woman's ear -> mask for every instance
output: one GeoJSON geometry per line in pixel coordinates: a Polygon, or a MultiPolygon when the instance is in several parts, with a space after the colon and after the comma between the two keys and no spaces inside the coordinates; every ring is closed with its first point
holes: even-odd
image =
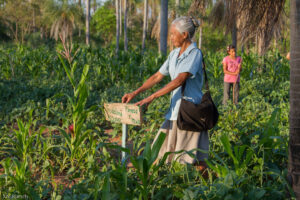
{"type": "Polygon", "coordinates": [[[189,36],[188,32],[183,32],[183,36],[185,40],[189,38],[189,36]]]}

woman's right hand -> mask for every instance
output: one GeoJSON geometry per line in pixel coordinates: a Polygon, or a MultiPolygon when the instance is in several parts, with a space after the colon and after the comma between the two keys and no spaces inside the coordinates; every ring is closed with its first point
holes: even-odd
{"type": "Polygon", "coordinates": [[[129,103],[136,95],[136,93],[135,95],[133,91],[132,93],[125,94],[122,98],[122,103],[129,103]]]}

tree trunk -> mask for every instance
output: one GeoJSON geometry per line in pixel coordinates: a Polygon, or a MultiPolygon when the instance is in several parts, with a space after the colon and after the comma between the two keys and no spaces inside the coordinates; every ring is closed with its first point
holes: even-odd
{"type": "Polygon", "coordinates": [[[19,42],[18,35],[18,24],[17,22],[15,26],[16,26],[15,38],[16,42],[19,42]]]}
{"type": "Polygon", "coordinates": [[[180,4],[180,0],[176,0],[175,4],[176,10],[176,18],[180,17],[179,16],[180,4]]]}
{"type": "Polygon", "coordinates": [[[159,5],[155,5],[155,0],[152,4],[154,5],[151,7],[151,18],[154,20],[152,21],[156,21],[158,14],[159,16],[158,9],[159,5]]]}
{"type": "Polygon", "coordinates": [[[81,8],[81,0],[78,0],[78,4],[81,8]]]}
{"type": "Polygon", "coordinates": [[[97,8],[97,0],[94,0],[93,6],[94,14],[96,12],[97,8]]]}
{"type": "Polygon", "coordinates": [[[263,39],[260,33],[258,33],[258,39],[257,37],[258,43],[258,51],[257,52],[259,56],[262,56],[263,52],[263,39]]]}
{"type": "Polygon", "coordinates": [[[90,45],[90,0],[86,0],[86,45],[90,45]]]}
{"type": "Polygon", "coordinates": [[[255,38],[255,49],[257,55],[258,53],[258,33],[256,33],[255,38]]]}
{"type": "Polygon", "coordinates": [[[198,48],[201,49],[202,45],[202,34],[203,30],[202,25],[202,21],[201,23],[200,21],[201,25],[199,28],[199,35],[198,48]]]}
{"type": "Polygon", "coordinates": [[[120,0],[117,0],[115,1],[116,5],[116,53],[118,53],[119,49],[119,45],[120,29],[120,19],[119,12],[120,14],[119,9],[120,0]]]}
{"type": "Polygon", "coordinates": [[[279,38],[275,37],[274,38],[274,49],[277,49],[277,40],[279,40],[279,38]]]}
{"type": "Polygon", "coordinates": [[[122,34],[122,0],[118,0],[120,1],[119,4],[119,15],[120,21],[119,19],[120,27],[120,37],[122,34]]]}
{"type": "Polygon", "coordinates": [[[35,9],[33,6],[33,20],[32,18],[33,22],[33,32],[36,32],[37,28],[36,30],[36,18],[35,13],[35,9]]]}
{"type": "Polygon", "coordinates": [[[43,39],[43,27],[41,27],[40,30],[40,38],[43,39]]]}
{"type": "Polygon", "coordinates": [[[21,36],[20,34],[21,38],[21,44],[25,43],[24,42],[24,34],[25,36],[24,31],[24,27],[21,26],[20,28],[21,30],[21,36]]]}
{"type": "Polygon", "coordinates": [[[147,1],[147,14],[146,27],[146,36],[147,38],[147,34],[149,25],[149,4],[148,0],[147,1]]]}
{"type": "Polygon", "coordinates": [[[288,175],[288,179],[296,195],[296,199],[300,199],[300,80],[300,32],[300,0],[291,0],[291,8],[290,17],[291,21],[290,25],[291,25],[290,39],[291,43],[290,54],[291,59],[290,62],[291,66],[290,67],[290,116],[289,121],[290,127],[289,146],[289,150],[288,175]]]}
{"type": "Polygon", "coordinates": [[[124,50],[127,51],[128,49],[128,45],[127,30],[127,13],[128,11],[127,0],[124,0],[124,50]]]}
{"type": "Polygon", "coordinates": [[[143,53],[145,48],[145,44],[147,29],[148,12],[148,0],[144,0],[144,16],[143,31],[142,46],[142,53],[143,53]]]}
{"type": "Polygon", "coordinates": [[[160,54],[166,55],[167,53],[167,45],[168,27],[168,0],[161,0],[161,10],[160,14],[161,18],[160,29],[160,54]]]}
{"type": "Polygon", "coordinates": [[[232,45],[234,45],[236,50],[237,50],[237,28],[235,24],[232,29],[231,38],[232,36],[232,45]]]}

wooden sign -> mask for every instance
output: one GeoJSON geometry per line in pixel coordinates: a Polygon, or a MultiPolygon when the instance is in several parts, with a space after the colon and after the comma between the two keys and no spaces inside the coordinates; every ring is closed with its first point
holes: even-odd
{"type": "Polygon", "coordinates": [[[104,107],[106,120],[110,121],[113,123],[118,123],[136,125],[141,125],[142,123],[142,116],[141,107],[139,106],[135,106],[134,104],[116,103],[104,103],[104,107]]]}

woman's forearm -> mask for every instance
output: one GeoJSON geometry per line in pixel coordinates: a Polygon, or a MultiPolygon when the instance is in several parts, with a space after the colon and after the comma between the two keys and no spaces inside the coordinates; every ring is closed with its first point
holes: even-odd
{"type": "Polygon", "coordinates": [[[239,73],[239,71],[235,72],[224,71],[225,74],[232,75],[238,75],[239,73]]]}
{"type": "Polygon", "coordinates": [[[161,89],[154,93],[148,97],[136,103],[135,105],[142,106],[142,105],[151,103],[153,100],[170,92],[183,84],[185,81],[190,75],[190,73],[186,72],[184,73],[180,73],[177,78],[176,78],[161,89]]]}
{"type": "Polygon", "coordinates": [[[223,68],[224,74],[233,75],[238,75],[239,71],[238,69],[238,72],[231,72],[227,70],[227,65],[225,64],[223,64],[223,68]]]}
{"type": "Polygon", "coordinates": [[[135,96],[144,91],[150,88],[154,85],[159,82],[163,79],[164,75],[163,75],[159,72],[157,72],[145,81],[145,82],[141,87],[134,91],[130,93],[126,94],[122,97],[122,103],[129,103],[135,96]]]}
{"type": "Polygon", "coordinates": [[[179,74],[177,78],[176,78],[172,81],[170,82],[161,89],[151,95],[153,98],[157,98],[166,94],[172,91],[182,85],[185,81],[190,75],[190,73],[183,73],[179,74]]]}
{"type": "Polygon", "coordinates": [[[156,73],[146,80],[143,84],[143,85],[133,92],[136,95],[152,87],[156,84],[160,82],[164,77],[164,75],[163,75],[159,72],[156,73]]]}

